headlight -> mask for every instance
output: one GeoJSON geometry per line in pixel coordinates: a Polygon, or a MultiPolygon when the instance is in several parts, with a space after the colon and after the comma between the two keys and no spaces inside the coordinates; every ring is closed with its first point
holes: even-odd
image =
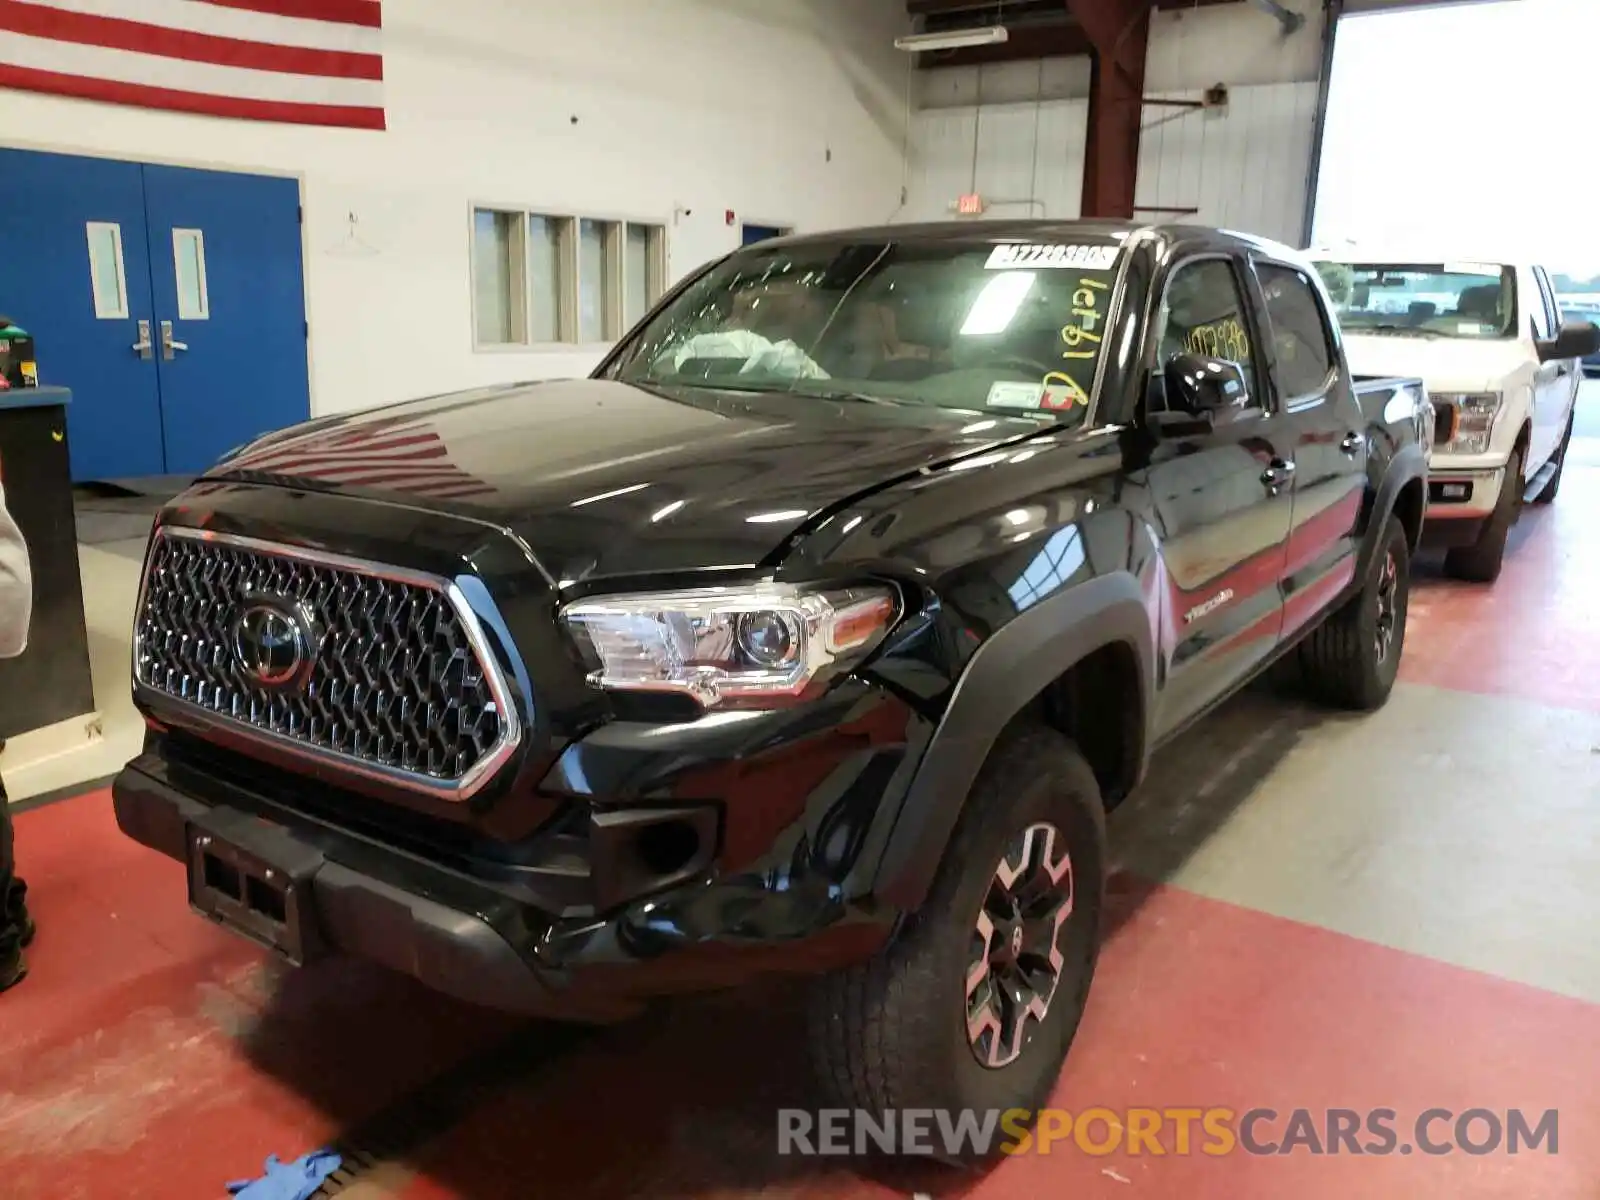
{"type": "Polygon", "coordinates": [[[1494,423],[1502,404],[1502,395],[1498,393],[1468,394],[1435,394],[1433,398],[1450,404],[1456,409],[1454,427],[1448,445],[1449,451],[1465,454],[1483,453],[1488,450],[1494,423]]]}
{"type": "Polygon", "coordinates": [[[749,587],[716,587],[649,594],[609,596],[576,602],[563,609],[560,615],[591,663],[590,683],[609,690],[671,692],[692,696],[705,707],[768,707],[794,699],[857,665],[879,646],[900,613],[898,595],[888,587],[813,589],[766,583],[749,587]]]}

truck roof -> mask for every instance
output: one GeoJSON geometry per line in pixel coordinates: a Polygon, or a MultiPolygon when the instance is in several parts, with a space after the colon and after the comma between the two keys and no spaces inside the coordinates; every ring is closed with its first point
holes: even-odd
{"type": "Polygon", "coordinates": [[[1305,253],[1314,260],[1351,264],[1413,264],[1454,263],[1488,265],[1499,267],[1523,265],[1523,261],[1514,256],[1479,256],[1468,253],[1452,252],[1439,253],[1436,248],[1413,246],[1408,247],[1378,246],[1326,248],[1313,248],[1305,253]]]}
{"type": "Polygon", "coordinates": [[[970,219],[846,228],[788,235],[755,243],[744,250],[786,245],[826,244],[849,241],[942,242],[1013,240],[1064,242],[1084,238],[1098,240],[1125,239],[1138,234],[1152,235],[1177,249],[1247,245],[1291,261],[1303,260],[1305,253],[1264,237],[1197,224],[1140,222],[1130,220],[1021,218],[1017,219],[970,219]]]}

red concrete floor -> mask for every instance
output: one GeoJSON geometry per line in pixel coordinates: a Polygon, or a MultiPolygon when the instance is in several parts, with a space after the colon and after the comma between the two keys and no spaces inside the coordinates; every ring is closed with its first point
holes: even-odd
{"type": "Polygon", "coordinates": [[[1595,597],[1600,586],[1600,557],[1595,542],[1593,514],[1600,509],[1600,471],[1583,460],[1591,454],[1600,465],[1600,449],[1575,441],[1577,462],[1569,463],[1556,504],[1526,508],[1512,535],[1505,572],[1492,588],[1446,581],[1438,573],[1436,556],[1425,556],[1419,564],[1419,585],[1412,598],[1402,679],[1460,690],[1515,696],[1561,707],[1600,711],[1600,639],[1594,638],[1595,597]]]}
{"type": "Polygon", "coordinates": [[[104,790],[17,816],[18,863],[41,931],[29,953],[30,977],[0,998],[0,1196],[15,1200],[121,1197],[217,1197],[229,1179],[255,1176],[269,1152],[291,1159],[371,1114],[390,1097],[416,1088],[452,1063],[503,1036],[511,1024],[497,1016],[464,1010],[400,979],[343,962],[278,981],[261,954],[188,912],[182,871],[120,835],[104,790]]]}
{"type": "MultiPolygon", "coordinates": [[[[853,1200],[901,1195],[1029,1200],[1035,1195],[1267,1198],[1591,1196],[1600,1172],[1600,1016],[1592,1006],[1175,890],[1125,885],[1089,1013],[1055,1100],[1066,1109],[1150,1107],[1394,1108],[1400,1131],[1428,1108],[1560,1110],[1559,1154],[1358,1157],[1087,1156],[1066,1143],[975,1180],[924,1169],[874,1179],[775,1153],[775,1108],[800,1102],[789,1012],[758,1011],[744,997],[685,1007],[666,1021],[604,1031],[481,1099],[465,1120],[418,1151],[396,1194],[408,1200],[524,1200],[535,1193],[584,1200],[753,1196],[853,1200]]],[[[21,815],[18,835],[36,879],[41,932],[30,980],[0,1001],[0,1171],[6,1197],[201,1199],[221,1196],[224,1181],[254,1174],[268,1152],[289,1158],[322,1145],[461,1058],[493,1052],[511,1027],[370,972],[334,964],[270,985],[257,955],[187,914],[176,875],[117,835],[101,793],[21,815]]]]}
{"type": "MultiPolygon", "coordinates": [[[[20,815],[17,841],[41,927],[28,982],[0,999],[0,1197],[212,1200],[274,1153],[286,1158],[386,1127],[404,1168],[345,1197],[648,1200],[855,1200],[916,1194],[998,1200],[1051,1196],[1335,1200],[1600,1197],[1600,1011],[1595,1006],[1171,888],[1118,880],[1116,920],[1086,1018],[1055,1100],[1063,1108],[1395,1109],[1401,1142],[1425,1109],[1560,1110],[1559,1153],[1329,1156],[1086,1154],[1068,1144],[1014,1159],[981,1178],[919,1168],[880,1173],[776,1155],[776,1107],[802,1102],[791,1011],[754,993],[682,1006],[664,1018],[578,1037],[465,1009],[372,969],[333,963],[282,976],[256,952],[188,913],[180,870],[119,836],[103,791],[20,815]],[[406,1143],[395,1105],[452,1091],[436,1081],[515,1059],[518,1077],[471,1092],[406,1143]]],[[[1413,607],[1404,680],[1600,712],[1600,655],[1584,633],[1596,564],[1585,517],[1600,497],[1600,469],[1570,471],[1557,507],[1528,514],[1504,579],[1492,589],[1457,587],[1425,567],[1413,607]]]]}

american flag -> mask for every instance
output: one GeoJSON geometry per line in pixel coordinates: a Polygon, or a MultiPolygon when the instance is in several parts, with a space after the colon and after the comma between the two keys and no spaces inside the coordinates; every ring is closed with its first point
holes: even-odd
{"type": "Polygon", "coordinates": [[[381,0],[0,0],[0,86],[112,103],[240,119],[370,129],[384,129],[381,0]]]}
{"type": "Polygon", "coordinates": [[[448,447],[426,419],[392,419],[319,433],[312,432],[265,445],[223,464],[226,470],[282,476],[354,488],[369,488],[435,499],[462,499],[491,494],[497,489],[458,468],[449,458],[448,447]]]}

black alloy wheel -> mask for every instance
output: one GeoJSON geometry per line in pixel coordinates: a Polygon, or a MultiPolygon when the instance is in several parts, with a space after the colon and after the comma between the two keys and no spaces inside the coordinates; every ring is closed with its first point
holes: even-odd
{"type": "Polygon", "coordinates": [[[995,871],[974,926],[966,982],[966,1026],[969,1046],[980,1064],[991,1069],[1007,1067],[1021,1055],[1046,1017],[1062,978],[1064,962],[1060,936],[1073,910],[1072,864],[1065,837],[1053,824],[1033,823],[1012,841],[995,871]]]}
{"type": "Polygon", "coordinates": [[[1374,637],[1375,661],[1380,666],[1386,664],[1394,646],[1399,617],[1399,568],[1392,548],[1386,548],[1376,587],[1375,602],[1374,637]]]}

